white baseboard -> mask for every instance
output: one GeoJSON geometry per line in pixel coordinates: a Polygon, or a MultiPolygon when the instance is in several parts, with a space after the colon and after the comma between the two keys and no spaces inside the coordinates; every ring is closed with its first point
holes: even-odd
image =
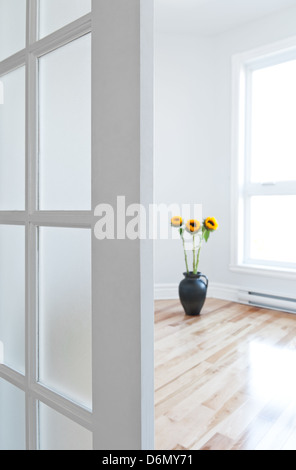
{"type": "Polygon", "coordinates": [[[179,299],[178,288],[179,290],[179,285],[177,284],[156,284],[155,287],[154,292],[154,296],[155,300],[172,300],[179,299]]]}
{"type": "MultiPolygon", "coordinates": [[[[209,282],[208,297],[213,298],[230,301],[238,302],[238,296],[239,288],[235,286],[228,285],[217,283],[213,283],[209,282]]],[[[155,300],[177,300],[179,297],[178,291],[179,285],[177,284],[155,284],[154,294],[155,300]]]]}
{"type": "Polygon", "coordinates": [[[218,283],[209,283],[208,296],[208,297],[218,299],[229,301],[237,302],[238,300],[238,296],[239,288],[235,286],[218,283]]]}
{"type": "MultiPolygon", "coordinates": [[[[255,305],[275,310],[279,310],[290,313],[295,313],[295,298],[288,298],[284,299],[285,295],[279,293],[264,291],[259,293],[259,298],[258,295],[252,298],[248,296],[248,292],[256,293],[257,289],[249,289],[236,286],[210,282],[209,285],[207,297],[217,299],[245,304],[248,304],[253,298],[253,305],[255,305]],[[261,295],[270,296],[267,300],[261,295]],[[278,298],[275,297],[277,294],[278,298]]],[[[155,300],[175,300],[179,299],[178,290],[178,284],[159,284],[155,286],[155,300]]]]}

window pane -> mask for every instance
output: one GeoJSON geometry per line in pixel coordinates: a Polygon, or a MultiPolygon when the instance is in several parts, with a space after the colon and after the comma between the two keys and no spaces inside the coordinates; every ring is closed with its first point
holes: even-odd
{"type": "Polygon", "coordinates": [[[39,0],[40,19],[39,32],[39,37],[41,38],[57,30],[83,16],[91,11],[91,0],[39,0]]]}
{"type": "Polygon", "coordinates": [[[0,225],[0,362],[24,374],[25,370],[25,266],[25,228],[22,226],[8,226],[0,225]]]}
{"type": "Polygon", "coordinates": [[[0,104],[0,210],[25,210],[25,68],[22,67],[0,78],[3,85],[3,104],[0,104]]]}
{"type": "Polygon", "coordinates": [[[91,210],[91,38],[89,34],[39,59],[40,81],[40,157],[39,170],[40,210],[91,210]]]}
{"type": "Polygon", "coordinates": [[[39,405],[39,450],[92,450],[92,433],[79,425],[40,402],[39,405]]]}
{"type": "Polygon", "coordinates": [[[39,303],[39,380],[54,390],[69,398],[91,409],[91,388],[92,384],[91,375],[91,231],[86,229],[50,228],[39,228],[39,303]]]}
{"type": "Polygon", "coordinates": [[[0,379],[0,450],[25,450],[26,446],[25,431],[25,393],[2,379],[0,379]]]}
{"type": "Polygon", "coordinates": [[[295,85],[296,81],[296,60],[271,67],[266,68],[253,72],[252,81],[252,124],[251,133],[252,137],[251,141],[251,176],[252,182],[267,182],[291,180],[296,180],[296,89],[295,85]]]}
{"type": "Polygon", "coordinates": [[[19,51],[25,48],[26,24],[26,0],[0,0],[0,61],[1,61],[19,51]]]}
{"type": "Polygon", "coordinates": [[[296,264],[296,220],[295,216],[296,200],[296,196],[257,196],[251,198],[251,243],[251,259],[270,261],[281,263],[292,263],[296,264]]]}

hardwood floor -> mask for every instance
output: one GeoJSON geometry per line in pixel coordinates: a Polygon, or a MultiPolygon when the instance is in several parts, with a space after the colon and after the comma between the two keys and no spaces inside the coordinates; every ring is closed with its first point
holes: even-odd
{"type": "Polygon", "coordinates": [[[196,450],[296,450],[296,316],[279,312],[236,304],[209,298],[200,317],[186,317],[178,301],[156,301],[155,342],[155,372],[156,390],[155,394],[156,434],[156,449],[161,450],[183,449],[196,450]]]}

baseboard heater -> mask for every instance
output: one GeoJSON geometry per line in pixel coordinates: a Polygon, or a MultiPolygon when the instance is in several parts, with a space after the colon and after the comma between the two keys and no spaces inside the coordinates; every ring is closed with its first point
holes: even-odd
{"type": "Polygon", "coordinates": [[[296,299],[265,294],[254,292],[249,292],[239,291],[238,296],[239,301],[255,306],[272,309],[280,310],[296,314],[296,299]]]}

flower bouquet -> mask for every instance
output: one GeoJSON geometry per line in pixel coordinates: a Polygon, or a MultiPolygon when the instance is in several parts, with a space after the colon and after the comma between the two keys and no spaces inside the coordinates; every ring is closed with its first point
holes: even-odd
{"type": "Polygon", "coordinates": [[[214,232],[218,229],[218,225],[217,220],[213,217],[206,218],[202,223],[194,219],[190,219],[185,224],[181,216],[176,216],[172,218],[171,223],[172,227],[179,229],[180,236],[182,241],[185,259],[186,271],[184,274],[185,278],[179,285],[179,294],[181,303],[187,315],[195,316],[200,314],[205,302],[208,288],[208,281],[207,277],[198,271],[202,246],[203,242],[208,242],[211,235],[214,232]],[[192,237],[193,268],[190,272],[185,239],[185,232],[189,233],[192,237]]]}

